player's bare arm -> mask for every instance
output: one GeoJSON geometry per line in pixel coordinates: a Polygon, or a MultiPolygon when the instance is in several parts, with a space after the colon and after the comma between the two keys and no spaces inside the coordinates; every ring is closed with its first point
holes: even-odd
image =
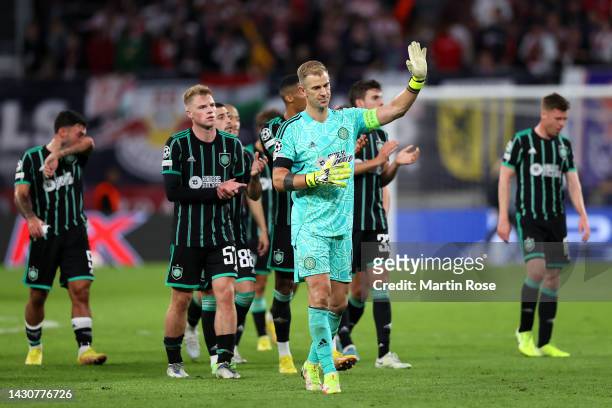
{"type": "Polygon", "coordinates": [[[395,158],[393,162],[384,166],[383,171],[381,175],[381,181],[383,186],[385,186],[391,182],[395,177],[400,166],[406,165],[410,165],[416,162],[420,156],[420,149],[413,145],[409,145],[399,151],[395,158]]]}
{"type": "Polygon", "coordinates": [[[33,211],[32,203],[30,197],[30,186],[27,184],[16,184],[15,189],[14,198],[15,204],[20,214],[26,219],[30,236],[35,239],[42,237],[44,234],[43,226],[44,222],[37,217],[33,211]]]}
{"type": "Polygon", "coordinates": [[[69,146],[62,147],[56,150],[52,150],[48,157],[45,159],[44,168],[44,173],[46,177],[52,177],[57,168],[59,159],[72,154],[89,154],[93,149],[95,145],[93,138],[84,135],[84,129],[83,134],[77,141],[77,142],[69,146]]]}
{"type": "Polygon", "coordinates": [[[276,190],[280,192],[285,192],[289,191],[300,190],[308,188],[308,186],[306,183],[306,175],[299,175],[291,173],[288,169],[281,167],[275,167],[273,170],[273,185],[276,190]]]}
{"type": "Polygon", "coordinates": [[[590,233],[590,228],[587,214],[584,202],[580,180],[576,171],[570,171],[566,173],[566,179],[571,202],[579,215],[579,226],[578,224],[579,231],[582,235],[583,242],[589,241],[590,233]]]}
{"type": "Polygon", "coordinates": [[[265,157],[261,158],[259,152],[256,152],[254,160],[250,170],[250,179],[247,188],[247,197],[253,200],[258,200],[261,196],[262,192],[262,188],[259,176],[264,169],[267,164],[267,158],[265,157]]]}
{"type": "Polygon", "coordinates": [[[250,211],[257,226],[258,230],[258,243],[257,252],[259,256],[264,256],[268,251],[270,243],[269,240],[269,235],[261,198],[252,201],[248,196],[246,200],[250,211]]]}
{"type": "Polygon", "coordinates": [[[406,62],[407,67],[412,76],[407,87],[388,104],[376,109],[376,116],[380,125],[384,125],[393,121],[403,116],[410,108],[416,99],[419,91],[423,86],[427,75],[426,48],[421,49],[420,43],[413,41],[408,47],[408,52],[409,58],[406,62]]]}
{"type": "Polygon", "coordinates": [[[514,177],[515,173],[513,169],[503,165],[501,165],[500,170],[498,188],[498,197],[499,207],[497,231],[498,236],[505,242],[508,242],[511,228],[509,217],[509,203],[512,177],[514,177]]]}
{"type": "Polygon", "coordinates": [[[367,145],[368,141],[367,137],[366,135],[362,135],[357,139],[355,149],[355,155],[359,154],[363,148],[367,145]]]}
{"type": "Polygon", "coordinates": [[[355,164],[355,175],[359,175],[370,171],[380,166],[384,166],[388,161],[390,156],[398,147],[398,141],[386,141],[374,159],[368,160],[355,164]]]}

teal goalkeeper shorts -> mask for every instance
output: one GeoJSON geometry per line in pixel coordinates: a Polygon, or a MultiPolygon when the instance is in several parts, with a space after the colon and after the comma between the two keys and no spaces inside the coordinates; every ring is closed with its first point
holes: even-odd
{"type": "Polygon", "coordinates": [[[352,279],[351,273],[352,257],[352,240],[350,235],[339,236],[335,237],[325,237],[314,235],[302,229],[297,234],[294,246],[294,282],[300,282],[304,281],[306,277],[319,274],[329,274],[330,280],[349,283],[352,279]]]}

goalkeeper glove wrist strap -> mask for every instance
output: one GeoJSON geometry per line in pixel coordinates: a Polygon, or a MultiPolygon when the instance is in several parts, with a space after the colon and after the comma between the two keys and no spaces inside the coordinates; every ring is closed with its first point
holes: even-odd
{"type": "Polygon", "coordinates": [[[316,180],[316,172],[310,172],[312,173],[307,173],[305,176],[306,183],[308,187],[314,187],[317,185],[316,180]]]}
{"type": "Polygon", "coordinates": [[[413,76],[410,80],[408,84],[407,90],[413,93],[418,94],[423,87],[425,83],[425,78],[421,79],[417,79],[413,76]]]}

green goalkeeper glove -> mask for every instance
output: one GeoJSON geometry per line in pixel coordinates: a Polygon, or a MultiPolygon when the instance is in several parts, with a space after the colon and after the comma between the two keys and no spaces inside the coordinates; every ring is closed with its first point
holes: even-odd
{"type": "Polygon", "coordinates": [[[306,183],[309,187],[313,187],[324,184],[332,184],[343,188],[347,186],[346,182],[340,181],[350,178],[352,171],[348,162],[343,162],[336,165],[333,164],[337,158],[333,156],[328,159],[320,170],[306,174],[306,183]]]}

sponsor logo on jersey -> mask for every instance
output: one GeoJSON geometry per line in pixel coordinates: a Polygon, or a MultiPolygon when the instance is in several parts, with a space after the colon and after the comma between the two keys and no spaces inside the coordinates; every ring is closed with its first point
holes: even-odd
{"type": "Polygon", "coordinates": [[[345,162],[349,162],[353,161],[354,157],[352,154],[347,154],[345,150],[331,153],[326,157],[318,157],[317,162],[322,168],[326,161],[332,158],[336,158],[332,164],[332,165],[336,165],[345,162]]]}
{"type": "Polygon", "coordinates": [[[204,176],[202,177],[198,176],[192,176],[189,180],[189,188],[193,189],[210,188],[216,188],[221,182],[221,176],[204,176]]]}
{"type": "Polygon", "coordinates": [[[223,153],[219,153],[219,163],[224,167],[228,167],[231,161],[231,155],[230,153],[222,152],[223,153]]]}
{"type": "Polygon", "coordinates": [[[55,179],[48,179],[43,182],[43,187],[44,191],[49,192],[57,190],[64,186],[71,185],[75,182],[71,172],[67,172],[62,175],[54,178],[55,179]]]}
{"type": "Polygon", "coordinates": [[[543,165],[539,163],[533,163],[530,167],[530,174],[537,177],[542,175],[546,177],[560,178],[563,175],[558,165],[554,164],[545,164],[543,165]]]}

